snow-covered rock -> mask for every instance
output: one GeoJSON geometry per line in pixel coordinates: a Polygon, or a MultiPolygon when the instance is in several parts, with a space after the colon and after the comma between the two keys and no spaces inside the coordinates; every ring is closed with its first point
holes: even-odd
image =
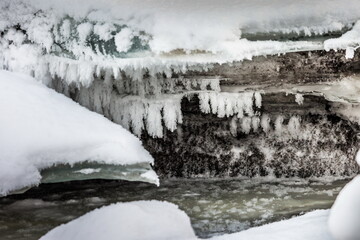
{"type": "Polygon", "coordinates": [[[327,40],[324,43],[324,47],[327,51],[331,49],[337,50],[340,49],[346,49],[346,58],[349,59],[353,58],[355,50],[360,47],[360,21],[357,21],[356,23],[351,30],[343,34],[341,37],[327,40]]]}
{"type": "Polygon", "coordinates": [[[329,210],[317,210],[298,217],[295,217],[291,219],[273,223],[258,227],[252,228],[248,230],[237,233],[224,235],[212,238],[212,240],[262,240],[306,240],[333,240],[328,229],[327,225],[327,221],[329,213],[329,210]]]}
{"type": "Polygon", "coordinates": [[[167,202],[153,201],[135,201],[137,202],[119,203],[97,209],[86,214],[66,224],[58,226],[39,239],[42,240],[98,240],[102,239],[107,240],[117,240],[121,239],[128,240],[176,240],[197,239],[191,226],[189,217],[175,205],[167,202]]]}
{"type": "MultiPolygon", "coordinates": [[[[68,164],[72,165],[86,161],[95,163],[121,165],[143,164],[148,165],[153,163],[153,159],[143,147],[139,139],[120,126],[111,122],[104,117],[88,110],[64,96],[48,88],[34,79],[25,75],[0,70],[0,195],[5,195],[12,191],[38,184],[41,179],[40,170],[59,164],[68,164]]],[[[151,171],[143,175],[144,179],[158,184],[157,175],[151,171]]]]}
{"type": "MultiPolygon", "coordinates": [[[[357,176],[349,183],[345,186],[339,194],[331,210],[328,223],[329,225],[330,231],[334,238],[338,240],[355,240],[360,239],[360,176],[357,176]]],[[[360,152],[358,152],[356,159],[360,165],[360,152]]]]}

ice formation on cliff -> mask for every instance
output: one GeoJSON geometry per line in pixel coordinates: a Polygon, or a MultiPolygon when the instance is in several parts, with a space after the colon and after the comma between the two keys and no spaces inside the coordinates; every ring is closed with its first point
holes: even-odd
{"type": "MultiPolygon", "coordinates": [[[[330,49],[347,49],[347,57],[351,57],[357,47],[358,23],[354,24],[360,17],[360,7],[355,0],[349,1],[345,7],[340,1],[334,1],[330,4],[324,0],[303,2],[300,9],[297,0],[285,3],[281,0],[272,3],[271,7],[283,10],[282,15],[274,14],[270,11],[264,14],[262,0],[248,1],[229,0],[224,4],[211,0],[211,4],[201,1],[194,5],[191,1],[172,0],[168,1],[133,2],[107,0],[107,4],[101,4],[96,1],[81,0],[67,4],[59,0],[52,1],[38,0],[5,0],[0,3],[0,68],[30,75],[50,86],[54,79],[59,79],[68,87],[88,88],[101,82],[102,87],[91,89],[95,92],[87,92],[94,97],[81,95],[83,105],[92,104],[95,111],[105,115],[110,112],[113,120],[140,136],[145,128],[152,137],[163,137],[163,127],[173,132],[178,124],[182,122],[181,99],[185,96],[199,95],[201,112],[215,114],[219,117],[229,117],[235,115],[242,120],[242,129],[246,134],[252,127],[256,132],[259,125],[266,129],[266,124],[256,110],[261,107],[261,92],[242,92],[238,94],[220,93],[219,79],[174,77],[192,72],[205,72],[215,64],[229,63],[246,59],[251,59],[255,56],[278,54],[295,51],[330,49]],[[275,35],[298,37],[338,33],[344,33],[342,37],[323,42],[316,39],[289,41],[279,41],[270,37],[275,35]],[[253,41],[245,37],[268,35],[269,40],[253,41]],[[303,11],[305,5],[311,5],[312,11],[303,11]],[[116,87],[116,92],[110,87],[113,83],[116,87]],[[249,17],[250,11],[254,17],[249,17]]],[[[297,95],[296,102],[302,103],[301,95],[297,95]]]]}

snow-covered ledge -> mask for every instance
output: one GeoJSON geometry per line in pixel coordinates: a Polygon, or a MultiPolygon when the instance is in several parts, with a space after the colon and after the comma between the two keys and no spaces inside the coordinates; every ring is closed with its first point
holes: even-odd
{"type": "MultiPolygon", "coordinates": [[[[0,172],[0,195],[5,195],[11,192],[39,184],[41,180],[40,171],[60,164],[73,166],[79,164],[87,164],[127,166],[136,165],[141,167],[136,168],[138,172],[137,178],[132,175],[132,180],[141,180],[158,184],[157,176],[150,166],[153,162],[153,158],[142,146],[141,141],[119,125],[113,123],[101,115],[90,111],[62,95],[48,88],[29,76],[5,71],[0,71],[0,172]]],[[[81,169],[77,169],[77,174],[82,174],[81,169]]],[[[86,176],[90,171],[83,171],[86,176]]],[[[125,172],[122,179],[127,179],[125,172]]],[[[100,172],[98,170],[91,173],[100,172]]]]}

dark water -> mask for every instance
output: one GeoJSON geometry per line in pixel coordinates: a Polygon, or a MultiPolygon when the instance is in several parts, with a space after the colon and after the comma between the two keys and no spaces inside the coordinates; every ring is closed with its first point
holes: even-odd
{"type": "Polygon", "coordinates": [[[96,208],[113,203],[138,200],[147,200],[154,199],[172,202],[176,204],[189,215],[194,229],[198,236],[204,238],[225,233],[230,233],[297,215],[316,209],[325,209],[330,208],[336,196],[341,189],[349,180],[314,180],[292,179],[239,179],[203,180],[163,180],[160,187],[144,183],[117,181],[95,181],[73,182],[61,184],[44,184],[21,195],[15,195],[0,199],[0,239],[30,240],[39,238],[52,228],[76,218],[96,208]]]}

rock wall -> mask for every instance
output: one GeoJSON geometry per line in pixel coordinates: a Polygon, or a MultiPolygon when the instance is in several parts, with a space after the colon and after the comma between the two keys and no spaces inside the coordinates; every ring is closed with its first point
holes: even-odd
{"type": "MultiPolygon", "coordinates": [[[[258,57],[252,60],[230,64],[216,65],[208,71],[190,71],[183,75],[172,73],[172,78],[166,80],[165,85],[172,82],[180,87],[160,91],[161,95],[166,93],[167,101],[173,97],[177,102],[181,115],[177,112],[175,127],[160,128],[161,134],[155,135],[148,131],[140,131],[150,127],[141,114],[138,120],[141,124],[141,129],[134,129],[134,125],[125,126],[140,136],[146,148],[155,157],[155,169],[162,177],[216,177],[257,176],[296,177],[347,176],[357,174],[360,170],[353,159],[360,145],[358,135],[360,127],[357,122],[352,122],[332,111],[333,103],[320,94],[306,94],[298,96],[285,90],[291,87],[334,82],[348,76],[356,75],[360,70],[360,59],[358,54],[351,60],[346,60],[344,52],[313,51],[290,53],[278,56],[258,57]],[[247,113],[240,118],[232,114],[220,117],[212,113],[205,113],[199,106],[199,92],[214,90],[220,92],[243,93],[254,91],[261,91],[261,106],[253,104],[251,114],[247,113]],[[217,79],[218,89],[211,84],[202,86],[201,82],[209,81],[209,79],[217,79]],[[193,85],[192,91],[186,92],[187,84],[193,85]]],[[[53,87],[88,108],[104,115],[115,122],[124,125],[123,107],[127,104],[115,105],[118,100],[131,97],[132,93],[119,91],[118,82],[101,77],[95,80],[89,88],[72,85],[68,86],[60,79],[53,79],[53,87]]],[[[165,107],[160,107],[154,119],[162,125],[167,125],[165,117],[165,107]]],[[[146,102],[150,108],[142,110],[147,117],[153,102],[146,102]]],[[[151,93],[150,96],[139,96],[145,99],[152,99],[151,93]]],[[[157,98],[156,105],[162,102],[161,98],[157,98]]],[[[337,108],[341,107],[341,103],[336,103],[337,108]]],[[[126,82],[132,79],[121,79],[126,82]]]]}

